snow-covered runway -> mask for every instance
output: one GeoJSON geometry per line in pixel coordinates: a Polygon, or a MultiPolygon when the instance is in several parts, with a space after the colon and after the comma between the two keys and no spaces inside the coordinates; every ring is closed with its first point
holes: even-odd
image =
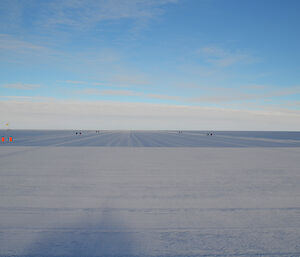
{"type": "Polygon", "coordinates": [[[19,130],[6,131],[0,130],[0,136],[13,137],[13,143],[9,143],[7,139],[4,144],[0,144],[0,147],[9,144],[15,146],[94,146],[133,147],[300,147],[300,132],[229,132],[219,131],[215,132],[207,131],[184,131],[180,133],[177,131],[101,131],[97,134],[96,131],[41,131],[19,130]],[[206,135],[211,132],[213,136],[206,135]]]}
{"type": "Polygon", "coordinates": [[[222,133],[207,137],[204,132],[185,132],[181,135],[174,132],[103,132],[99,135],[94,132],[85,132],[80,136],[67,132],[31,132],[23,133],[16,131],[14,135],[15,140],[11,145],[3,144],[0,149],[0,256],[300,256],[300,158],[299,138],[294,135],[284,134],[277,135],[264,134],[222,133]],[[203,147],[196,147],[201,143],[203,147]]]}

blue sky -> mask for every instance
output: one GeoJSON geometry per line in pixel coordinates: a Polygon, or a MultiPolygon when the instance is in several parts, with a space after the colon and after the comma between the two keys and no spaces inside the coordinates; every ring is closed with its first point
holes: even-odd
{"type": "MultiPolygon", "coordinates": [[[[41,116],[63,115],[56,109],[59,104],[67,104],[70,108],[87,103],[97,109],[102,104],[110,104],[118,108],[116,119],[124,112],[124,117],[132,115],[137,119],[136,123],[132,123],[132,119],[112,123],[106,128],[158,128],[158,129],[183,127],[179,124],[163,126],[160,119],[153,123],[153,127],[138,125],[138,121],[147,117],[136,116],[129,106],[139,105],[138,109],[147,109],[155,118],[157,114],[154,110],[159,106],[173,112],[177,108],[198,109],[200,119],[203,112],[226,112],[228,118],[224,124],[220,123],[220,116],[212,115],[215,119],[205,126],[193,124],[193,118],[186,122],[183,128],[190,129],[245,129],[239,118],[235,117],[237,112],[251,124],[257,121],[245,118],[249,115],[267,115],[263,121],[269,117],[273,122],[263,124],[262,121],[250,129],[280,129],[293,130],[300,129],[300,124],[293,121],[300,115],[300,35],[299,31],[300,19],[300,2],[296,0],[281,1],[275,0],[87,0],[44,1],[37,0],[1,0],[0,8],[0,103],[11,112],[2,114],[3,120],[8,120],[18,128],[42,127],[33,113],[39,112],[41,116]],[[21,119],[18,110],[20,103],[27,111],[28,123],[21,119]],[[282,117],[290,117],[290,123],[282,127],[282,117]]],[[[65,127],[53,117],[52,123],[54,128],[69,128],[78,127],[80,122],[78,117],[74,117],[74,121],[65,127]]],[[[101,125],[92,121],[91,129],[101,125]]]]}

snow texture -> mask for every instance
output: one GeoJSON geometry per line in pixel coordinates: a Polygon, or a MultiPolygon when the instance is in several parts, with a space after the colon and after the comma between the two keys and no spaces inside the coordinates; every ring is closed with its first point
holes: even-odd
{"type": "Polygon", "coordinates": [[[212,136],[207,136],[206,132],[144,131],[99,131],[83,131],[83,135],[76,135],[74,131],[3,131],[12,134],[15,142],[1,144],[0,151],[0,257],[59,256],[204,256],[300,256],[300,133],[276,132],[217,132],[212,136]]]}
{"type": "Polygon", "coordinates": [[[14,146],[96,146],[133,147],[300,147],[300,132],[225,132],[219,131],[215,132],[207,131],[99,131],[99,134],[94,131],[48,131],[12,130],[8,131],[0,130],[0,137],[4,136],[6,139],[5,143],[0,143],[0,146],[13,145],[8,142],[8,137],[12,137],[14,146]],[[213,135],[207,135],[208,133],[213,135]]]}

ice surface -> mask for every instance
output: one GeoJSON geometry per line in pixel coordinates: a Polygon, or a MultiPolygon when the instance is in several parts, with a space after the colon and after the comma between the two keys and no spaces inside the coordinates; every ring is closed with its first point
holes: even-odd
{"type": "Polygon", "coordinates": [[[122,132],[106,131],[99,135],[94,132],[85,132],[81,137],[66,131],[47,132],[35,131],[14,131],[15,140],[11,145],[3,144],[0,149],[0,256],[185,256],[300,256],[300,151],[298,134],[269,134],[265,132],[217,132],[221,135],[208,136],[203,132],[186,132],[179,134],[172,132],[122,132]],[[117,147],[119,146],[140,146],[138,147],[117,147]],[[100,145],[107,147],[91,147],[100,145]],[[183,147],[189,145],[194,147],[183,147]]]}
{"type": "Polygon", "coordinates": [[[183,133],[178,133],[178,131],[100,131],[100,134],[95,131],[81,131],[82,135],[76,134],[77,131],[45,131],[15,130],[8,131],[0,130],[0,136],[13,137],[13,143],[0,143],[0,147],[8,145],[21,146],[106,146],[139,147],[300,147],[300,132],[228,132],[221,131],[213,132],[213,136],[208,136],[206,131],[183,131],[183,133]]]}

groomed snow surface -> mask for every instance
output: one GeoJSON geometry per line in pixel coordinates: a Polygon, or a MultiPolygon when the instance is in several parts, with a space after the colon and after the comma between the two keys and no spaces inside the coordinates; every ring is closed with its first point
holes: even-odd
{"type": "MultiPolygon", "coordinates": [[[[300,147],[300,132],[238,132],[220,131],[216,132],[208,131],[98,131],[45,131],[16,130],[6,131],[0,130],[0,136],[12,137],[14,142],[13,146],[98,146],[143,147],[300,147]]],[[[6,138],[5,144],[0,143],[0,147],[10,144],[6,138]]]]}
{"type": "Polygon", "coordinates": [[[300,256],[300,134],[291,132],[214,132],[214,136],[207,136],[207,132],[191,131],[159,131],[155,132],[131,131],[83,131],[81,135],[76,135],[74,131],[2,131],[0,135],[13,135],[13,143],[2,143],[0,149],[0,257],[21,256],[65,256],[211,256],[300,256]]]}

